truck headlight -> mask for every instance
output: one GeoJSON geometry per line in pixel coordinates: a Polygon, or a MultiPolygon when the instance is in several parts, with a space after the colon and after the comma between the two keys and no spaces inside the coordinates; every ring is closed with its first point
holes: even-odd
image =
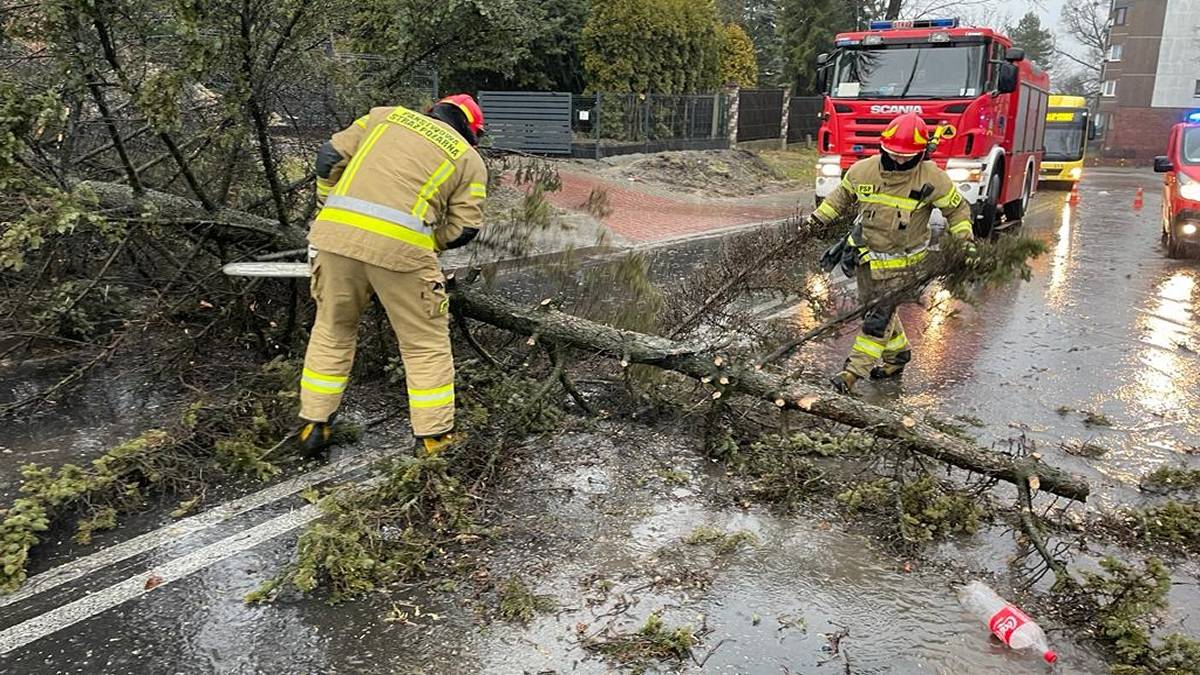
{"type": "Polygon", "coordinates": [[[1073,167],[1069,172],[1069,177],[1073,180],[1077,180],[1081,177],[1082,173],[1082,167],[1073,167]]]}
{"type": "Polygon", "coordinates": [[[977,161],[965,160],[951,159],[947,161],[946,172],[949,178],[955,183],[972,182],[979,182],[981,175],[981,166],[977,161]]]}
{"type": "Polygon", "coordinates": [[[838,155],[826,155],[819,158],[817,164],[817,168],[820,175],[826,177],[840,177],[842,173],[841,168],[841,157],[838,155]]]}
{"type": "Polygon", "coordinates": [[[1180,228],[1181,235],[1188,236],[1194,235],[1197,231],[1196,223],[1188,222],[1183,224],[1180,228]]]}
{"type": "Polygon", "coordinates": [[[1178,174],[1179,188],[1179,195],[1184,199],[1195,201],[1200,201],[1200,182],[1195,181],[1181,173],[1178,174]]]}

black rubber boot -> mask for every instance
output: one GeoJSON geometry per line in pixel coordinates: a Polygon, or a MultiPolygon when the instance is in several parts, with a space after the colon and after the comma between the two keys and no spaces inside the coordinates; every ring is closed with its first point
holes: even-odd
{"type": "Polygon", "coordinates": [[[904,350],[891,357],[891,362],[886,362],[880,366],[876,366],[871,370],[870,374],[871,380],[877,380],[897,378],[901,375],[906,365],[911,359],[912,355],[911,350],[904,350]]]}
{"type": "Polygon", "coordinates": [[[329,459],[329,448],[332,443],[332,435],[334,420],[332,416],[327,422],[306,422],[301,428],[297,435],[297,443],[302,455],[310,459],[325,461],[329,459]]]}
{"type": "Polygon", "coordinates": [[[853,386],[857,381],[859,377],[848,371],[842,371],[830,378],[830,383],[837,392],[844,395],[852,393],[853,386]]]}
{"type": "Polygon", "coordinates": [[[891,379],[900,377],[904,369],[903,365],[886,364],[873,367],[870,373],[870,378],[873,380],[891,379]]]}

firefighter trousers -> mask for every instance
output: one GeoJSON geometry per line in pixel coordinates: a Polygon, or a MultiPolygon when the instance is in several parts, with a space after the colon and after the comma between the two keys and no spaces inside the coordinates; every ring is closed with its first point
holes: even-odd
{"type": "MultiPolygon", "coordinates": [[[[854,344],[843,368],[859,378],[869,377],[872,369],[880,360],[893,369],[902,368],[911,358],[911,348],[897,311],[898,301],[878,304],[867,311],[854,344]]],[[[892,291],[905,277],[896,278],[894,283],[873,279],[867,265],[859,265],[856,275],[860,303],[867,304],[892,291]]]]}
{"type": "Polygon", "coordinates": [[[324,422],[338,409],[348,382],[356,348],[358,324],[372,294],[378,295],[398,340],[404,367],[413,433],[419,438],[441,435],[453,429],[455,412],[454,369],[448,325],[448,299],[443,275],[438,269],[397,272],[327,252],[316,255],[310,290],[316,303],[316,317],[307,349],[300,387],[300,417],[307,421],[324,422]]]}

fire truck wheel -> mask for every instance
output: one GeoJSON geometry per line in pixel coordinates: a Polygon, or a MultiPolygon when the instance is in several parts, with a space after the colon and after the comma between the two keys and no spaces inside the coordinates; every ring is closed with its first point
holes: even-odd
{"type": "Polygon", "coordinates": [[[1021,197],[1004,205],[1004,213],[1006,221],[1010,222],[1014,222],[1022,219],[1027,211],[1028,204],[1032,190],[1032,176],[1028,176],[1025,182],[1021,197]]]}
{"type": "Polygon", "coordinates": [[[974,206],[972,210],[974,217],[974,233],[976,238],[983,239],[991,237],[993,233],[1000,214],[998,203],[1001,185],[999,174],[993,174],[989,182],[987,198],[974,206]]]}

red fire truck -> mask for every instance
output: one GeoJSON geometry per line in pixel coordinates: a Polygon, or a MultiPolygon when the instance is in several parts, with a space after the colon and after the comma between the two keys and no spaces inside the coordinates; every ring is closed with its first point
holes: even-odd
{"type": "Polygon", "coordinates": [[[816,190],[818,202],[836,187],[843,172],[860,158],[879,153],[880,133],[890,120],[904,112],[917,112],[930,124],[952,129],[932,153],[932,159],[946,170],[972,208],[977,236],[989,236],[994,229],[1021,219],[1037,186],[1048,101],[1049,76],[1034,66],[1008,37],[987,28],[960,27],[957,19],[872,22],[867,31],[844,33],[835,36],[835,52],[818,56],[825,99],[817,140],[819,154],[816,190]]]}

